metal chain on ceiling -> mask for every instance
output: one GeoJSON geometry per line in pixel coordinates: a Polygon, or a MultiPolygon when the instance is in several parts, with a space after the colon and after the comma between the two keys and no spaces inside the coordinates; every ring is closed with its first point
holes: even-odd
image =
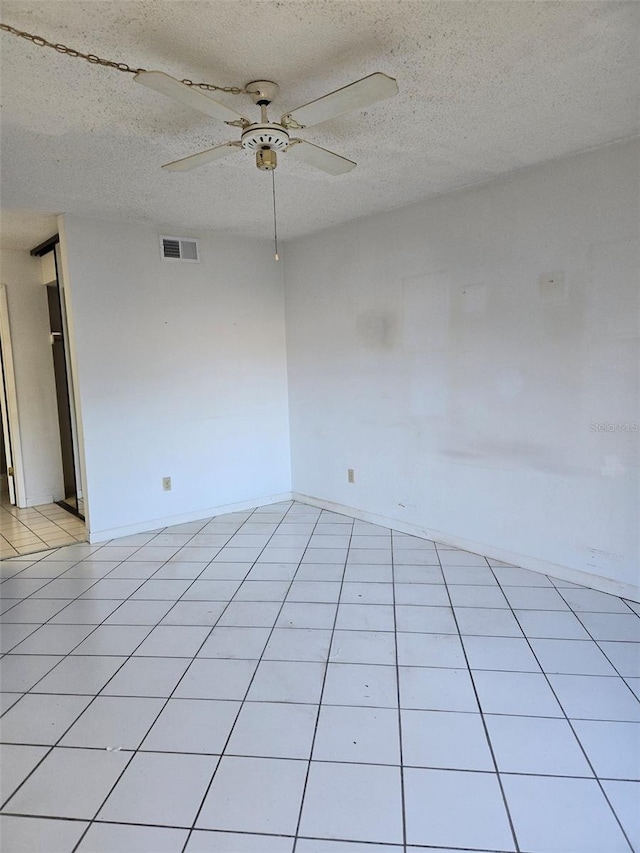
{"type": "MultiPolygon", "coordinates": [[[[101,58],[94,54],[87,54],[58,43],[53,43],[39,36],[22,31],[4,23],[0,23],[0,30],[7,32],[24,39],[40,47],[49,47],[62,54],[76,58],[82,58],[94,65],[109,67],[122,72],[136,74],[146,71],[142,68],[134,68],[123,62],[118,62],[101,58]]],[[[204,82],[196,83],[189,79],[181,79],[183,84],[206,91],[220,91],[236,95],[251,94],[245,87],[221,86],[204,82]]]]}

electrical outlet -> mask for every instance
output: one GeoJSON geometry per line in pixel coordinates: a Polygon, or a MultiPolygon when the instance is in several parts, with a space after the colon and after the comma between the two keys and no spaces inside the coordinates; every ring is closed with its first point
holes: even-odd
{"type": "Polygon", "coordinates": [[[168,491],[172,490],[171,477],[163,477],[162,480],[162,488],[164,491],[168,491]]]}
{"type": "Polygon", "coordinates": [[[352,484],[355,483],[354,469],[349,468],[347,474],[348,472],[348,482],[352,484]]]}

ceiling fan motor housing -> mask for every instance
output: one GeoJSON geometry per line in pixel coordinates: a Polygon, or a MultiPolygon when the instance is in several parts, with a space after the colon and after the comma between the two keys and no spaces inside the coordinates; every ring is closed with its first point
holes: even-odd
{"type": "Polygon", "coordinates": [[[248,126],[243,133],[241,139],[242,147],[248,150],[256,151],[261,150],[284,151],[287,147],[289,143],[289,134],[282,126],[277,124],[266,123],[264,124],[253,124],[248,126]]]}

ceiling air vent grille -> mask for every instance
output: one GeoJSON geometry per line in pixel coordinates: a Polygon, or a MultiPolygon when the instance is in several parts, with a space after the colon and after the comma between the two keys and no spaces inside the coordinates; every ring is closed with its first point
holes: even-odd
{"type": "Polygon", "coordinates": [[[179,238],[164,236],[160,237],[161,254],[162,260],[167,260],[189,262],[199,262],[199,258],[198,241],[191,238],[179,238]]]}

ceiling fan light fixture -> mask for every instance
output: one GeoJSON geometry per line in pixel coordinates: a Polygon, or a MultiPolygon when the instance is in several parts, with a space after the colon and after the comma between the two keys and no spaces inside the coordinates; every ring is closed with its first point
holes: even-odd
{"type": "Polygon", "coordinates": [[[256,165],[258,169],[265,171],[273,171],[277,166],[277,156],[276,151],[269,149],[263,149],[256,151],[256,165]]]}

